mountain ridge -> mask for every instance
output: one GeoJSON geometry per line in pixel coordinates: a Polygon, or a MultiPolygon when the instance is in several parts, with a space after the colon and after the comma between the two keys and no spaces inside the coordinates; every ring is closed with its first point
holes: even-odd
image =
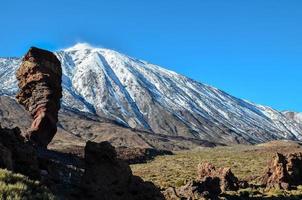
{"type": "MultiPolygon", "coordinates": [[[[226,143],[257,143],[277,139],[287,139],[298,140],[302,139],[302,128],[297,121],[290,119],[283,113],[266,106],[259,105],[248,101],[237,98],[217,88],[198,82],[169,70],[165,69],[142,60],[136,59],[109,49],[95,48],[87,44],[78,44],[72,47],[54,52],[61,62],[63,70],[63,96],[62,106],[93,114],[116,121],[131,128],[167,135],[193,138],[226,143]]],[[[0,92],[13,97],[17,90],[14,74],[20,62],[18,58],[0,58],[0,92]]]]}

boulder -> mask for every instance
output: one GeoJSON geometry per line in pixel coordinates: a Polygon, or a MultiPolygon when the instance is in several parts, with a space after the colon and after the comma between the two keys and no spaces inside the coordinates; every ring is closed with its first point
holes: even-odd
{"type": "Polygon", "coordinates": [[[190,181],[185,185],[179,188],[168,188],[164,193],[165,198],[168,200],[181,200],[186,199],[195,200],[206,199],[210,199],[214,200],[219,198],[218,197],[221,192],[220,186],[220,182],[219,178],[215,177],[214,178],[210,177],[206,177],[202,180],[196,181],[190,181]]]}
{"type": "Polygon", "coordinates": [[[195,181],[190,181],[185,185],[178,188],[169,188],[163,192],[164,195],[167,200],[179,200],[188,199],[192,200],[207,199],[213,199],[211,200],[218,199],[221,192],[228,191],[234,191],[239,189],[239,182],[238,180],[231,171],[230,168],[220,168],[216,169],[211,163],[200,163],[197,168],[197,177],[195,181]]]}
{"type": "Polygon", "coordinates": [[[288,190],[294,188],[299,185],[302,185],[302,153],[300,152],[298,153],[282,154],[278,153],[274,156],[272,160],[269,164],[266,170],[264,175],[261,178],[262,184],[266,186],[266,188],[275,188],[284,189],[288,190]]]}
{"type": "Polygon", "coordinates": [[[13,170],[13,166],[12,153],[10,149],[9,149],[1,143],[0,144],[0,168],[4,168],[8,170],[13,170]]]}
{"type": "Polygon", "coordinates": [[[223,192],[228,191],[237,191],[239,188],[239,181],[237,177],[233,174],[230,168],[217,168],[213,165],[210,163],[200,163],[197,168],[197,180],[202,180],[206,177],[213,177],[211,178],[218,177],[220,180],[220,187],[223,192]]]}
{"type": "Polygon", "coordinates": [[[115,149],[110,143],[106,142],[96,143],[88,141],[85,148],[85,171],[81,181],[81,186],[82,190],[81,195],[81,199],[90,199],[95,200],[99,199],[106,200],[138,200],[142,199],[149,200],[160,200],[164,198],[158,189],[152,183],[144,182],[141,178],[133,176],[130,167],[124,162],[118,159],[115,149]]]}
{"type": "Polygon", "coordinates": [[[46,147],[50,142],[56,133],[57,130],[58,112],[60,108],[60,100],[62,96],[62,89],[61,84],[62,74],[61,63],[54,54],[48,51],[32,47],[29,50],[24,57],[20,66],[16,73],[16,77],[19,82],[18,85],[20,89],[16,96],[19,103],[24,106],[34,119],[31,126],[26,134],[27,138],[37,146],[46,147]]]}
{"type": "Polygon", "coordinates": [[[20,130],[18,128],[10,129],[0,127],[0,168],[4,168],[9,170],[29,176],[30,178],[37,179],[40,177],[40,173],[39,166],[36,149],[29,144],[25,142],[25,138],[21,134],[20,130]]]}

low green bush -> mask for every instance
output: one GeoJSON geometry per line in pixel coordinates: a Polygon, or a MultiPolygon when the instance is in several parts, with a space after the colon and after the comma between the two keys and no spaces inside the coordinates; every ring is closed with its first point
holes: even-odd
{"type": "Polygon", "coordinates": [[[16,174],[9,171],[8,170],[0,169],[0,200],[54,200],[56,199],[54,195],[44,186],[43,186],[37,181],[30,180],[29,178],[20,174],[16,174]]]}

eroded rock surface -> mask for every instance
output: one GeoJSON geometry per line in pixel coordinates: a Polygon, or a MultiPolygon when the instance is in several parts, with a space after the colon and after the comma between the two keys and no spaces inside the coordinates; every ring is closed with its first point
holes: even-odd
{"type": "Polygon", "coordinates": [[[60,100],[62,96],[62,86],[61,88],[62,74],[61,63],[54,54],[48,51],[32,47],[26,54],[21,65],[17,71],[16,76],[19,82],[18,85],[20,90],[16,96],[19,103],[24,106],[27,111],[29,111],[34,120],[26,135],[29,139],[37,145],[45,147],[48,145],[54,136],[57,130],[58,112],[60,108],[60,100]]]}
{"type": "Polygon", "coordinates": [[[153,184],[149,182],[145,182],[140,178],[132,175],[132,172],[129,166],[124,162],[117,159],[117,155],[114,147],[107,142],[96,143],[92,142],[87,142],[85,149],[85,171],[81,183],[81,188],[84,190],[81,194],[83,199],[87,199],[120,200],[159,200],[164,199],[158,188],[156,188],[153,184]]]}
{"type": "Polygon", "coordinates": [[[229,191],[235,191],[239,189],[239,182],[237,177],[232,173],[230,168],[215,168],[215,166],[210,163],[200,163],[197,168],[197,177],[195,181],[190,181],[185,185],[181,187],[177,188],[168,188],[163,194],[167,200],[179,200],[188,199],[192,200],[209,199],[219,199],[220,192],[229,191]]]}
{"type": "Polygon", "coordinates": [[[271,162],[270,162],[264,175],[262,178],[262,183],[268,188],[277,188],[284,189],[288,190],[292,188],[302,184],[302,153],[300,152],[298,153],[282,154],[278,153],[274,156],[271,162]]]}
{"type": "Polygon", "coordinates": [[[233,174],[230,168],[217,168],[213,165],[210,163],[202,163],[198,165],[197,172],[198,175],[197,180],[202,180],[206,177],[213,177],[211,178],[218,177],[220,180],[220,186],[222,191],[237,191],[239,188],[239,181],[237,177],[233,174]]]}

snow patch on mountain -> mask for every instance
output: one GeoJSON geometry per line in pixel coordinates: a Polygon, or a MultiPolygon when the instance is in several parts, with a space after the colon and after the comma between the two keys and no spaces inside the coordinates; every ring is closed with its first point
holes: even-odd
{"type": "Polygon", "coordinates": [[[289,119],[293,120],[298,123],[302,125],[302,113],[297,112],[285,111],[282,113],[285,114],[289,119]]]}

